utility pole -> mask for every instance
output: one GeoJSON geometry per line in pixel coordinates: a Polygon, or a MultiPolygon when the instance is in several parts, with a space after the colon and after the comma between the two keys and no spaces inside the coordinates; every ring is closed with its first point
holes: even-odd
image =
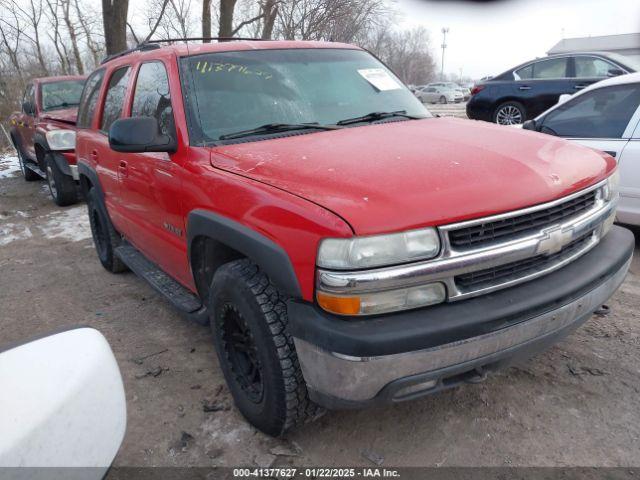
{"type": "Polygon", "coordinates": [[[441,80],[444,80],[444,66],[445,50],[447,47],[446,40],[446,36],[449,31],[449,27],[443,27],[441,31],[442,31],[443,37],[443,41],[441,46],[442,48],[442,53],[441,74],[441,80]]]}

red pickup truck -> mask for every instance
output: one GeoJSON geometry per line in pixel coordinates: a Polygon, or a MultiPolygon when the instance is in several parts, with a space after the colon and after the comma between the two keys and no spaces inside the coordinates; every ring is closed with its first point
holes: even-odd
{"type": "Polygon", "coordinates": [[[61,206],[69,205],[77,202],[77,170],[74,150],[75,146],[75,127],[77,108],[85,79],[81,76],[41,77],[29,82],[25,90],[20,112],[16,112],[9,117],[11,139],[18,155],[25,180],[32,181],[43,178],[47,180],[50,192],[55,203],[61,206]]]}
{"type": "Polygon", "coordinates": [[[347,44],[287,41],[236,41],[165,46],[146,44],[108,60],[88,77],[79,110],[77,145],[79,179],[86,196],[95,246],[102,265],[112,273],[130,269],[147,280],[187,317],[210,324],[221,368],[240,412],[256,427],[274,436],[319,414],[322,408],[351,408],[412,399],[466,382],[482,381],[489,371],[546,348],[586,321],[616,290],[627,274],[634,247],[633,234],[614,224],[618,193],[616,162],[609,156],[550,136],[473,121],[433,117],[392,72],[366,51],[347,44]]]}

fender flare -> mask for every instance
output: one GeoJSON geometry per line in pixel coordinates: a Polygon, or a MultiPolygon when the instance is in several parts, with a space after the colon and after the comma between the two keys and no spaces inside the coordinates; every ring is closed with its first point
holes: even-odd
{"type": "Polygon", "coordinates": [[[289,256],[282,247],[263,235],[240,223],[212,212],[204,210],[194,210],[188,214],[187,229],[188,257],[191,264],[192,258],[191,250],[195,239],[202,236],[208,237],[234,249],[253,261],[267,274],[277,288],[285,294],[295,298],[302,298],[300,286],[289,256]]]}
{"type": "MultiPolygon", "coordinates": [[[[102,188],[96,171],[85,163],[80,161],[79,160],[77,164],[79,177],[86,176],[90,181],[92,185],[98,193],[99,198],[102,204],[105,205],[104,200],[104,196],[102,188]]],[[[80,183],[82,188],[84,188],[82,181],[80,183]]],[[[88,192],[82,192],[85,194],[88,192]]]]}

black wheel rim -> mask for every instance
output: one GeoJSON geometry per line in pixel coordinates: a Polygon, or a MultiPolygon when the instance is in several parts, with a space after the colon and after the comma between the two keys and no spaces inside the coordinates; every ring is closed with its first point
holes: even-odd
{"type": "Polygon", "coordinates": [[[90,222],[91,228],[94,240],[100,257],[103,258],[106,252],[107,246],[107,239],[105,230],[103,229],[98,210],[95,208],[91,208],[90,222]]]}
{"type": "Polygon", "coordinates": [[[257,348],[252,334],[245,320],[236,307],[227,303],[222,310],[220,321],[223,347],[227,361],[236,381],[249,400],[255,403],[260,403],[263,397],[264,389],[262,369],[257,353],[257,348]]]}

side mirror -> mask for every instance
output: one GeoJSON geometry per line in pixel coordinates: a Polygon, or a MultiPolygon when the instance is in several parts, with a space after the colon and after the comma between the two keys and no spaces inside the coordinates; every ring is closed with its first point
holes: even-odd
{"type": "Polygon", "coordinates": [[[570,94],[561,94],[559,97],[558,104],[560,104],[564,103],[570,99],[571,99],[572,95],[570,94]]]}
{"type": "Polygon", "coordinates": [[[22,109],[25,114],[29,115],[33,115],[35,112],[35,108],[32,102],[28,101],[24,101],[22,104],[22,109]]]}
{"type": "Polygon", "coordinates": [[[537,131],[537,125],[535,120],[527,120],[522,124],[522,128],[526,130],[537,131]]]}
{"type": "Polygon", "coordinates": [[[119,119],[113,122],[109,130],[109,143],[111,148],[115,151],[126,153],[159,152],[163,152],[174,153],[177,149],[177,145],[174,138],[160,132],[158,121],[152,117],[132,117],[128,118],[119,119]]]}
{"type": "Polygon", "coordinates": [[[101,333],[94,329],[85,327],[69,330],[0,351],[0,383],[2,390],[0,403],[0,467],[93,467],[82,471],[82,478],[101,479],[111,464],[122,442],[126,427],[126,404],[124,388],[118,366],[108,343],[101,333]]]}
{"type": "Polygon", "coordinates": [[[617,76],[622,75],[625,73],[622,69],[617,68],[613,68],[608,70],[607,75],[609,77],[613,77],[617,76]]]}

